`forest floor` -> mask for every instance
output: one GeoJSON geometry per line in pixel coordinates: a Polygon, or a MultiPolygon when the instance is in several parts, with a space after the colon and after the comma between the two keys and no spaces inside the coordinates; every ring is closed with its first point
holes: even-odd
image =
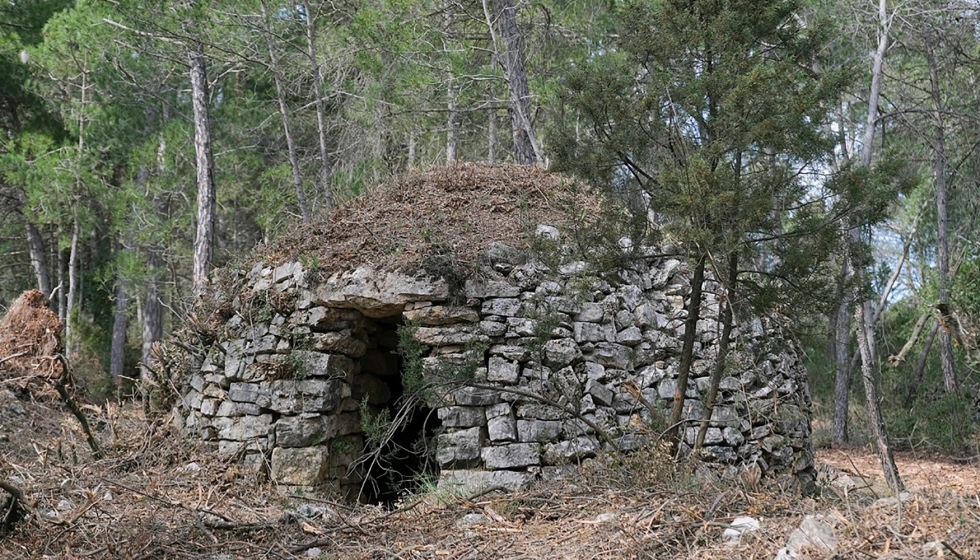
{"type": "MultiPolygon", "coordinates": [[[[820,489],[818,497],[805,497],[775,481],[742,479],[723,483],[700,483],[692,476],[664,470],[662,462],[637,460],[595,467],[562,482],[542,483],[525,492],[464,497],[448,496],[433,490],[406,497],[393,511],[377,506],[347,504],[310,495],[291,494],[193,445],[182,443],[164,417],[147,422],[139,406],[125,404],[86,408],[106,452],[101,460],[92,457],[74,419],[58,401],[25,401],[0,386],[0,479],[16,486],[24,493],[23,515],[0,538],[0,558],[206,558],[457,559],[508,558],[612,559],[631,558],[700,559],[773,559],[806,515],[819,514],[835,529],[836,552],[802,552],[799,558],[980,558],[980,458],[960,459],[900,452],[897,459],[910,493],[902,502],[890,496],[882,484],[876,455],[865,449],[819,451],[820,489]],[[762,527],[728,542],[722,534],[738,516],[753,516],[762,527]]],[[[0,522],[8,510],[0,490],[0,522]]]]}

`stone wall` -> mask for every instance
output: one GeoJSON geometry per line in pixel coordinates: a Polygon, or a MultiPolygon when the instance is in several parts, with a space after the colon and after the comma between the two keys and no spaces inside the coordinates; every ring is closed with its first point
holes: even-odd
{"type": "MultiPolygon", "coordinates": [[[[330,488],[352,495],[362,482],[365,470],[348,467],[363,454],[364,440],[359,404],[364,400],[374,412],[390,404],[401,392],[397,329],[407,329],[426,352],[423,359],[430,374],[448,369],[443,364],[466,364],[470,378],[461,385],[447,386],[431,404],[442,427],[435,456],[441,470],[440,484],[449,487],[501,486],[514,489],[614,447],[626,452],[648,442],[672,404],[686,312],[685,299],[690,290],[688,266],[676,258],[644,256],[611,273],[594,274],[586,262],[569,262],[553,270],[502,245],[490,245],[483,268],[455,287],[442,280],[362,268],[318,280],[299,261],[276,267],[255,266],[249,273],[239,273],[238,290],[223,297],[229,315],[217,330],[217,340],[181,385],[182,399],[177,412],[185,433],[215,443],[220,453],[239,456],[246,464],[267,469],[271,478],[283,485],[330,488]],[[626,389],[631,383],[647,403],[642,403],[626,389]],[[647,404],[662,412],[653,418],[647,404]]],[[[805,372],[795,347],[772,317],[740,320],[705,441],[706,460],[735,468],[754,463],[765,472],[808,472],[813,464],[809,418],[810,400],[805,372]]],[[[720,285],[708,279],[685,408],[684,452],[690,452],[698,427],[720,327],[717,320],[720,285]]],[[[556,236],[551,228],[541,227],[538,234],[556,236]]]]}

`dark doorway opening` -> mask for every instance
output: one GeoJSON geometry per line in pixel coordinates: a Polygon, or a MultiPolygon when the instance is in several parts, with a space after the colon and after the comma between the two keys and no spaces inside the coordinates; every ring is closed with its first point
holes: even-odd
{"type": "Polygon", "coordinates": [[[361,374],[382,380],[386,387],[380,391],[373,391],[374,399],[368,392],[368,400],[377,403],[369,408],[369,413],[394,423],[394,434],[377,450],[376,459],[366,462],[367,471],[362,500],[392,508],[400,498],[417,492],[438,478],[439,468],[435,460],[434,439],[441,425],[435,411],[425,403],[406,395],[402,374],[404,366],[402,357],[398,352],[398,329],[403,324],[400,316],[377,320],[375,332],[369,334],[368,350],[362,362],[361,374]]]}

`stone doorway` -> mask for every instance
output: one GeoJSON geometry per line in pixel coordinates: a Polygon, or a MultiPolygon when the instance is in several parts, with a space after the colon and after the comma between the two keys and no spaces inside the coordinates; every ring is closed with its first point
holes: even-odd
{"type": "Polygon", "coordinates": [[[438,480],[439,467],[434,458],[434,440],[441,426],[435,409],[419,403],[411,410],[402,410],[406,401],[402,375],[404,364],[398,352],[398,330],[403,324],[402,315],[374,320],[368,327],[367,349],[361,360],[361,367],[352,384],[354,396],[367,405],[367,412],[373,417],[395,422],[399,425],[377,455],[365,464],[365,484],[360,498],[365,501],[391,507],[402,497],[438,480]]]}

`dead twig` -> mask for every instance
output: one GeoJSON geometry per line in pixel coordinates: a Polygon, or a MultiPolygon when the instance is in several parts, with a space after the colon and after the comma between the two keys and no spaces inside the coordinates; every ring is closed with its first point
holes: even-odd
{"type": "Polygon", "coordinates": [[[63,368],[62,374],[54,379],[54,386],[63,401],[78,421],[85,435],[88,444],[95,458],[100,460],[103,456],[103,452],[92,432],[86,417],[77,404],[68,389],[67,382],[70,374],[70,370],[68,362],[64,355],[58,354],[55,358],[60,361],[63,368]]]}

